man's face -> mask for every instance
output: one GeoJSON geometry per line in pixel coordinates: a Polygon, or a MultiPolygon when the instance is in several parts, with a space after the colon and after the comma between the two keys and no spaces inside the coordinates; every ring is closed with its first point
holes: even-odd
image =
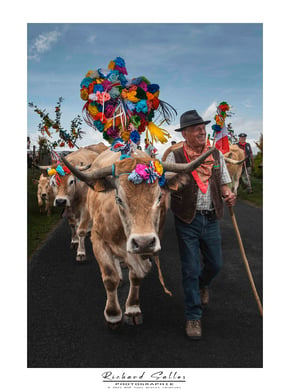
{"type": "Polygon", "coordinates": [[[240,137],[239,140],[240,143],[245,143],[246,141],[246,137],[240,137]]]}
{"type": "Polygon", "coordinates": [[[191,126],[182,131],[182,134],[186,141],[189,146],[194,147],[203,147],[206,141],[206,135],[205,124],[198,124],[200,125],[191,126]]]}

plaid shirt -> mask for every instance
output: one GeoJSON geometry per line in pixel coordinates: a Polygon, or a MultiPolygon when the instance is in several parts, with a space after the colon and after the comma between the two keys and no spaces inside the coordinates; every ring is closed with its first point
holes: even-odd
{"type": "MultiPolygon", "coordinates": [[[[213,210],[213,204],[212,204],[210,187],[209,185],[205,194],[201,192],[201,191],[198,187],[197,204],[196,210],[213,210]]],[[[220,155],[220,160],[221,180],[221,184],[229,184],[231,181],[231,179],[224,160],[223,154],[219,151],[220,155]]],[[[173,152],[170,152],[167,157],[166,162],[175,163],[175,159],[174,154],[173,152]]]]}

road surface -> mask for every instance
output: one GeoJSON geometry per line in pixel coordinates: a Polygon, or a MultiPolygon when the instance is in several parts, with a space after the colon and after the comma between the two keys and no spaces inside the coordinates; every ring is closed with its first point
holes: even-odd
{"type": "MultiPolygon", "coordinates": [[[[94,258],[89,237],[86,242],[89,262],[80,265],[74,261],[75,251],[70,249],[70,230],[66,220],[62,220],[43,245],[32,257],[28,266],[28,367],[41,368],[178,368],[262,368],[263,345],[262,320],[245,269],[229,213],[227,209],[221,224],[224,267],[212,284],[210,292],[210,302],[203,316],[203,339],[199,341],[187,340],[184,330],[185,325],[180,264],[172,214],[169,211],[162,242],[161,265],[166,285],[173,293],[172,297],[165,294],[159,282],[155,263],[149,274],[143,281],[140,300],[144,319],[143,325],[134,327],[123,324],[118,330],[109,330],[104,322],[103,313],[105,302],[105,294],[98,265],[94,258]]],[[[262,210],[239,201],[234,209],[246,253],[256,285],[257,290],[262,301],[262,210]]],[[[128,281],[127,274],[124,270],[124,280],[119,289],[120,302],[123,307],[128,290],[128,281]]]]}

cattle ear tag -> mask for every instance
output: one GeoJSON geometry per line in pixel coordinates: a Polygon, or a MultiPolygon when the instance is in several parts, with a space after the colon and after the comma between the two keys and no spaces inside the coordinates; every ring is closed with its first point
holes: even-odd
{"type": "Polygon", "coordinates": [[[100,192],[105,191],[106,188],[105,187],[104,181],[102,180],[97,180],[94,186],[94,190],[97,192],[100,192]]]}

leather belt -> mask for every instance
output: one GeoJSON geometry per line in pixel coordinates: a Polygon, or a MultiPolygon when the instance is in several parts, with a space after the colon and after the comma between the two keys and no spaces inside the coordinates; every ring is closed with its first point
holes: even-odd
{"type": "Polygon", "coordinates": [[[207,216],[211,216],[215,215],[215,210],[196,210],[196,213],[207,216]]]}

